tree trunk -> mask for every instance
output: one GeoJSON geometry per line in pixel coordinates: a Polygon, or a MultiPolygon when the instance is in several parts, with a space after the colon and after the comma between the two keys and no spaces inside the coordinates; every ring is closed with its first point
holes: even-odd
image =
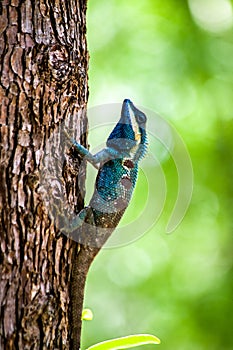
{"type": "Polygon", "coordinates": [[[71,331],[70,283],[72,263],[77,251],[77,244],[62,235],[58,236],[51,215],[47,199],[59,195],[74,209],[79,210],[83,204],[83,194],[78,188],[82,188],[85,176],[85,167],[80,171],[80,160],[73,162],[72,155],[67,152],[67,146],[62,137],[62,129],[68,130],[70,135],[85,144],[86,136],[84,132],[86,127],[87,79],[88,55],[86,44],[86,0],[0,0],[0,50],[1,54],[0,99],[0,143],[0,213],[1,217],[0,228],[0,349],[71,349],[70,335],[71,331]]]}

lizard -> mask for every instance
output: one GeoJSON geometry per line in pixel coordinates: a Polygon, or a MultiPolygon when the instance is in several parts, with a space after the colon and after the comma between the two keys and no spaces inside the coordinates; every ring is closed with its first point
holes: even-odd
{"type": "Polygon", "coordinates": [[[138,172],[138,164],[147,152],[148,140],[147,142],[146,123],[147,119],[145,114],[137,108],[129,99],[124,99],[122,106],[120,119],[110,134],[106,143],[106,147],[94,155],[86,148],[74,140],[71,141],[76,151],[85,159],[98,169],[98,173],[96,179],[94,192],[89,204],[74,217],[71,221],[65,220],[65,226],[61,229],[65,234],[79,242],[79,250],[73,260],[71,280],[71,349],[76,350],[80,349],[81,317],[86,277],[90,266],[96,255],[117,226],[125,211],[128,206],[136,184],[138,172]]]}

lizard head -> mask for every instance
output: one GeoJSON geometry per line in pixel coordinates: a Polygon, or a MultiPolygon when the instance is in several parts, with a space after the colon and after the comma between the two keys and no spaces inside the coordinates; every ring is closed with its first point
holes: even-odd
{"type": "Polygon", "coordinates": [[[125,152],[130,154],[136,152],[139,145],[145,144],[146,148],[146,115],[141,111],[137,109],[134,105],[129,99],[125,99],[123,103],[121,112],[121,116],[119,121],[111,133],[107,141],[107,146],[119,150],[117,151],[125,152]]]}

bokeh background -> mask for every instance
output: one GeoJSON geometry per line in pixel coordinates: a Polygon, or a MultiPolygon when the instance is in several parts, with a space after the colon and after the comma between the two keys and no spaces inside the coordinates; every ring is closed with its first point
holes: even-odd
{"type": "MultiPolygon", "coordinates": [[[[86,290],[85,307],[90,307],[94,313],[94,321],[84,323],[82,348],[103,340],[135,333],[151,333],[157,335],[162,342],[157,349],[166,350],[206,350],[233,349],[233,282],[232,278],[233,232],[232,220],[233,216],[233,52],[233,5],[231,0],[146,0],[142,1],[136,0],[88,0],[88,42],[90,54],[89,84],[90,88],[89,107],[105,103],[120,102],[126,97],[130,98],[137,104],[155,111],[175,127],[187,146],[193,165],[194,179],[193,196],[187,213],[179,227],[171,234],[166,234],[166,225],[177,194],[177,174],[172,157],[165,157],[160,163],[166,178],[167,194],[164,209],[159,219],[152,229],[134,243],[116,249],[104,249],[97,257],[90,271],[86,290]]],[[[136,210],[140,198],[144,199],[144,186],[139,183],[132,206],[136,210]]],[[[143,213],[142,220],[148,220],[148,213],[143,213]]],[[[131,210],[126,215],[130,221],[131,210]]],[[[157,166],[153,168],[156,177],[157,166]]],[[[149,214],[153,215],[153,207],[149,214]]]]}

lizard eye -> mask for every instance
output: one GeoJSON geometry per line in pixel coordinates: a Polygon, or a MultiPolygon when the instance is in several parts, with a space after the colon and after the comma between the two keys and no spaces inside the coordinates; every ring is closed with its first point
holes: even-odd
{"type": "Polygon", "coordinates": [[[141,113],[137,115],[137,120],[139,124],[145,123],[147,119],[146,118],[145,114],[143,113],[141,113]]]}

